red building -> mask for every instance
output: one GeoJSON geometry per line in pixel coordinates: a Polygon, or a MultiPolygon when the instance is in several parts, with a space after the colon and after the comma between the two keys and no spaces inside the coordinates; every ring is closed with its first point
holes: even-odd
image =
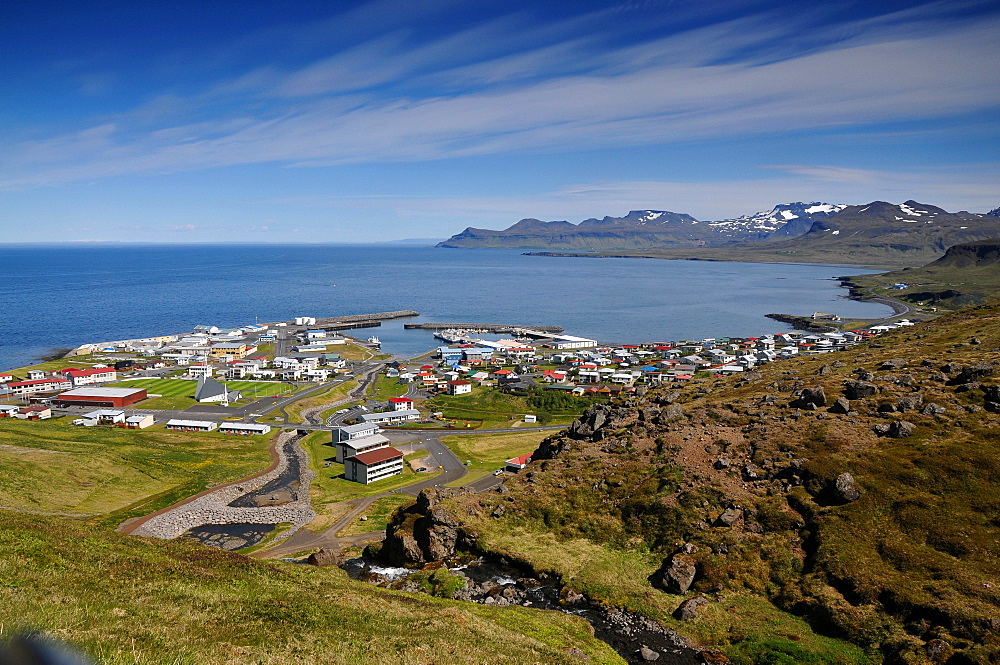
{"type": "Polygon", "coordinates": [[[147,391],[143,389],[92,387],[84,387],[71,390],[60,394],[53,398],[52,403],[61,406],[75,406],[125,407],[147,398],[147,391]]]}

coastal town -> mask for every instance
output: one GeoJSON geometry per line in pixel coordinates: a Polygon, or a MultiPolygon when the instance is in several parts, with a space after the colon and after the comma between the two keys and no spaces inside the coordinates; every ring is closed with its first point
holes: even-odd
{"type": "MultiPolygon", "coordinates": [[[[461,400],[492,393],[519,396],[558,395],[564,413],[577,413],[592,403],[635,391],[638,387],[686,383],[701,377],[750,373],[760,365],[795,357],[838,352],[895,327],[913,325],[905,319],[860,330],[812,333],[791,331],[744,338],[728,337],[608,346],[591,339],[563,334],[558,326],[533,327],[489,324],[459,328],[430,324],[442,345],[413,360],[383,354],[378,337],[360,338],[342,332],[413,312],[392,312],[334,319],[303,317],[270,325],[253,324],[234,329],[200,324],[187,333],[82,345],[60,359],[0,375],[0,417],[35,421],[64,416],[68,426],[143,429],[157,427],[177,432],[264,436],[275,428],[305,432],[328,430],[342,479],[367,485],[404,474],[403,453],[393,446],[392,434],[424,431],[475,430],[486,424],[490,414],[451,408],[461,400]],[[318,419],[295,419],[286,411],[290,405],[348,382],[356,384],[350,393],[325,406],[347,406],[318,419]],[[509,332],[512,336],[487,339],[484,333],[509,332]]],[[[552,420],[552,414],[525,410],[501,429],[544,427],[552,420]]],[[[496,473],[520,470],[530,454],[510,458],[496,473]]],[[[831,316],[817,311],[813,318],[824,322],[831,316]]],[[[525,404],[545,404],[540,397],[525,404]]]]}

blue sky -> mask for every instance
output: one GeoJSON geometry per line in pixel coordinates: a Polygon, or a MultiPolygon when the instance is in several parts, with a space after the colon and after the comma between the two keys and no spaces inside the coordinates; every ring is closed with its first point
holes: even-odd
{"type": "Polygon", "coordinates": [[[781,2],[666,0],[535,2],[475,0],[336,2],[295,1],[41,2],[3,4],[0,22],[0,242],[89,241],[203,242],[356,242],[448,236],[468,226],[503,228],[524,217],[573,221],[652,207],[718,220],[797,200],[843,203],[916,200],[954,210],[985,211],[1000,204],[1000,6],[995,2],[781,2]]]}

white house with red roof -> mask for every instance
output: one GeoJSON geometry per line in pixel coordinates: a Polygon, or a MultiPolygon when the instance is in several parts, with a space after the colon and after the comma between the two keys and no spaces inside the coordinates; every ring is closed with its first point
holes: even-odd
{"type": "Polygon", "coordinates": [[[367,485],[382,479],[402,474],[403,470],[403,453],[394,447],[389,446],[384,448],[362,453],[344,459],[344,475],[345,479],[367,485]]]}
{"type": "Polygon", "coordinates": [[[507,460],[506,465],[506,469],[509,471],[516,472],[526,467],[530,463],[533,453],[528,453],[517,457],[507,460]]]}
{"type": "Polygon", "coordinates": [[[44,392],[52,392],[62,390],[67,390],[72,388],[72,383],[69,379],[60,378],[58,379],[41,379],[8,383],[4,385],[15,395],[25,395],[44,392]]]}
{"type": "Polygon", "coordinates": [[[113,382],[117,380],[117,371],[113,368],[107,367],[105,368],[97,368],[85,369],[69,368],[62,370],[59,374],[69,379],[72,383],[73,387],[103,383],[108,382],[113,382]]]}
{"type": "Polygon", "coordinates": [[[414,403],[412,399],[405,397],[395,397],[388,400],[389,403],[395,411],[413,410],[414,403]]]}
{"type": "Polygon", "coordinates": [[[448,381],[448,393],[451,395],[458,395],[471,393],[472,389],[472,385],[471,382],[463,380],[448,381]]]}

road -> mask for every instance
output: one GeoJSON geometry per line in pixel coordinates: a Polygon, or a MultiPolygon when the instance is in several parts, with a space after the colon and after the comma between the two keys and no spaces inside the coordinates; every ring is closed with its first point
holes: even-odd
{"type": "MultiPolygon", "coordinates": [[[[415,497],[425,488],[442,485],[460,480],[467,472],[466,468],[455,454],[436,438],[424,439],[421,445],[431,458],[443,468],[442,472],[426,479],[399,489],[367,497],[350,502],[351,509],[333,525],[322,531],[314,533],[301,529],[279,545],[258,552],[251,555],[260,558],[281,558],[312,549],[324,548],[330,550],[339,550],[344,547],[381,539],[385,536],[383,531],[376,531],[345,538],[339,538],[335,535],[348,526],[373,503],[380,498],[397,494],[404,494],[415,497]]],[[[490,476],[490,480],[498,481],[501,479],[490,476]]],[[[406,444],[398,443],[401,447],[406,444]]]]}

